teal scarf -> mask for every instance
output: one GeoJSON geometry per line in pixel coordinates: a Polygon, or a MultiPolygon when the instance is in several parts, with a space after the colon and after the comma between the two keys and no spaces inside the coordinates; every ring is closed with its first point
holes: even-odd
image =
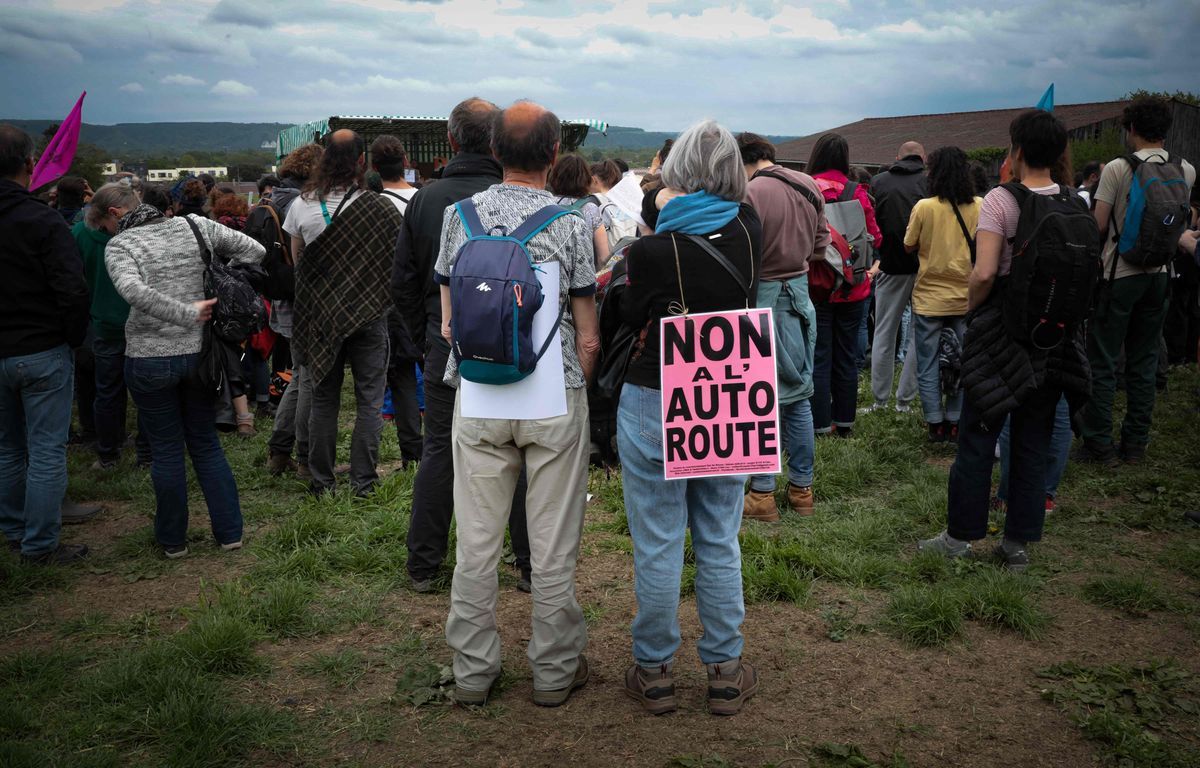
{"type": "Polygon", "coordinates": [[[688,234],[708,234],[728,224],[737,214],[739,207],[738,203],[721,198],[706,191],[702,190],[697,192],[672,198],[663,208],[657,220],[656,233],[677,232],[688,234]]]}

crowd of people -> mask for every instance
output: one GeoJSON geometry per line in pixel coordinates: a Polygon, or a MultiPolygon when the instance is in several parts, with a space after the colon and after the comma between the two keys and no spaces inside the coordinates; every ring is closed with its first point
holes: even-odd
{"type": "Polygon", "coordinates": [[[851,437],[859,410],[920,407],[931,442],[955,444],[945,531],[916,545],[949,558],[969,556],[997,505],[1007,511],[1002,540],[992,554],[1003,567],[1022,572],[1054,501],[1074,433],[1080,437],[1074,459],[1111,467],[1141,461],[1148,446],[1170,280],[1198,263],[1195,169],[1162,147],[1172,114],[1162,101],[1138,98],[1123,114],[1131,154],[1073,175],[1064,124],[1050,112],[1030,109],[1015,118],[1001,186],[956,146],[926,152],[916,136],[899,147],[895,163],[874,177],[851,164],[852,147],[837,133],[820,137],[803,172],[780,165],[770,140],[702,120],[665,145],[641,180],[641,216],[615,205],[606,193],[632,172],[617,161],[594,163],[560,152],[560,119],[526,100],[504,109],[476,97],[455,106],[447,126],[452,155],[420,189],[404,181],[408,160],[401,140],[339,130],[288,155],[254,207],[209,179],[190,179],[174,192],[124,180],[92,189],[63,178],[52,207],[27,189],[35,159],[30,137],[0,124],[0,526],[12,551],[31,564],[77,563],[88,548],[59,542],[59,527],[95,513],[64,501],[73,398],[98,471],[113,471],[127,448],[150,473],[156,499],[155,538],[168,559],[188,555],[187,453],[191,458],[220,550],[243,546],[240,496],[217,430],[253,434],[255,413],[270,411],[271,370],[281,371],[266,464],[272,475],[297,474],[318,497],[345,483],[360,497],[377,487],[384,398],[389,393],[403,463],[416,463],[407,545],[409,585],[417,592],[433,591],[455,521],[457,546],[445,637],[454,654],[455,699],[464,706],[484,705],[501,670],[497,572],[507,529],[533,613],[529,648],[535,704],[558,707],[589,680],[586,624],[574,590],[590,462],[606,457],[614,435],[633,550],[637,613],[623,691],[653,715],[676,709],[673,665],[681,640],[677,617],[687,531],[691,536],[709,711],[735,715],[759,687],[759,672],[743,655],[743,602],[738,532],[744,519],[770,523],[819,511],[814,472],[815,440],[851,437]],[[749,307],[773,309],[785,491],[772,474],[664,480],[660,318],[749,307]],[[530,374],[558,334],[564,412],[542,418],[484,418],[459,395],[469,381],[503,387],[530,374]],[[356,408],[347,472],[335,465],[345,368],[350,367],[356,408]],[[558,314],[554,334],[532,341],[522,324],[542,300],[558,314]],[[1113,394],[1120,378],[1127,397],[1120,441],[1113,438],[1113,394]],[[859,409],[859,375],[866,366],[873,402],[859,409]],[[541,296],[538,279],[553,270],[558,295],[541,296]],[[618,381],[611,398],[592,386],[599,375],[618,381]],[[1000,488],[991,487],[995,458],[1002,464],[1000,488]]]}

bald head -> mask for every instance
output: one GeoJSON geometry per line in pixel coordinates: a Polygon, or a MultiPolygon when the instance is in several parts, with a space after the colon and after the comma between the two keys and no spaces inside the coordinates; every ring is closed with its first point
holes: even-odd
{"type": "Polygon", "coordinates": [[[478,97],[472,97],[457,104],[450,114],[448,125],[448,134],[452,147],[457,151],[486,155],[490,153],[491,128],[500,109],[493,103],[478,97]]]}
{"type": "Polygon", "coordinates": [[[325,141],[325,148],[321,156],[315,184],[320,193],[324,195],[335,189],[345,189],[353,184],[362,185],[362,174],[365,162],[365,143],[361,136],[349,129],[339,129],[328,136],[325,141]]]}
{"type": "Polygon", "coordinates": [[[493,153],[505,169],[535,172],[549,169],[554,163],[559,146],[561,134],[561,123],[554,113],[531,101],[520,101],[498,114],[492,127],[491,148],[493,153]]]}
{"type": "Polygon", "coordinates": [[[899,160],[911,156],[919,156],[923,162],[926,158],[926,153],[923,147],[920,143],[913,141],[909,141],[902,144],[895,159],[899,160]]]}

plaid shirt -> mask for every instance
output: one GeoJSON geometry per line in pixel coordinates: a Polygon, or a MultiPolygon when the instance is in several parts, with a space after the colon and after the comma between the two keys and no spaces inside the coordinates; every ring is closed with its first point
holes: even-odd
{"type": "Polygon", "coordinates": [[[364,192],[344,208],[312,243],[307,244],[296,268],[296,297],[292,343],[298,357],[319,383],[332,369],[341,345],[346,338],[367,324],[382,318],[390,302],[390,278],[393,252],[403,219],[394,205],[372,192],[364,192]]]}

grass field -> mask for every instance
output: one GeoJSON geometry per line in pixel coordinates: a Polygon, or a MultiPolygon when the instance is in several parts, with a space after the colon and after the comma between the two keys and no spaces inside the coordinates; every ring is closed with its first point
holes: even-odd
{"type": "Polygon", "coordinates": [[[116,474],[94,472],[84,451],[70,458],[70,496],[107,505],[100,519],[65,530],[65,540],[87,542],[95,554],[82,568],[23,567],[13,556],[0,555],[0,766],[561,766],[1094,766],[1200,766],[1200,530],[1183,524],[1182,512],[1200,507],[1200,376],[1180,370],[1156,410],[1154,439],[1144,464],[1109,471],[1071,465],[1029,573],[1015,577],[986,562],[952,563],[914,553],[914,542],[942,528],[951,449],[929,446],[918,418],[889,412],[863,415],[852,439],[818,441],[815,517],[743,527],[747,654],[763,673],[762,690],[739,717],[717,720],[704,712],[704,677],[693,647],[700,632],[690,594],[680,608],[684,639],[676,671],[681,711],[660,719],[644,715],[620,690],[635,603],[619,473],[595,471],[578,575],[579,597],[589,624],[593,680],[559,711],[534,708],[524,645],[529,635],[529,597],[515,590],[516,570],[502,563],[499,612],[505,664],[499,694],[483,711],[467,712],[448,705],[450,655],[442,638],[451,562],[436,594],[418,595],[407,590],[404,565],[412,471],[400,471],[394,431],[385,430],[386,481],[373,497],[310,499],[296,478],[270,478],[265,470],[266,421],[256,439],[223,438],[242,493],[247,548],[226,554],[212,546],[202,499],[192,483],[191,557],[167,562],[152,542],[153,495],[148,477],[126,458],[116,474]]]}

